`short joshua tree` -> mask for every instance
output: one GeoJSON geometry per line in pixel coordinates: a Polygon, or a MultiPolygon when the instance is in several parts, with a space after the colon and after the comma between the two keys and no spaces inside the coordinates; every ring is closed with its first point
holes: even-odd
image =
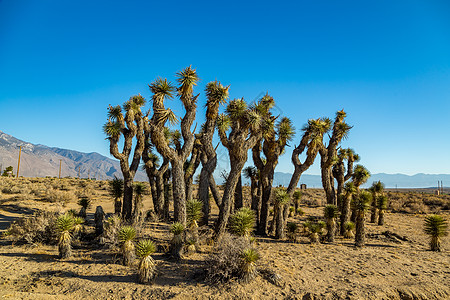
{"type": "Polygon", "coordinates": [[[110,190],[110,194],[114,199],[114,212],[116,215],[120,215],[121,213],[122,204],[121,199],[123,195],[123,190],[124,184],[123,179],[120,179],[116,177],[114,177],[114,179],[109,182],[110,190]]]}
{"type": "Polygon", "coordinates": [[[101,206],[97,206],[96,209],[94,216],[95,226],[95,232],[97,236],[101,235],[102,234],[104,229],[103,225],[105,217],[105,214],[102,207],[101,206]]]}
{"type": "Polygon", "coordinates": [[[326,221],[327,233],[327,242],[334,242],[335,237],[336,225],[336,219],[338,215],[338,211],[337,206],[336,206],[332,204],[329,204],[325,206],[324,211],[324,216],[326,221]]]}
{"type": "Polygon", "coordinates": [[[425,218],[424,228],[424,232],[430,236],[430,251],[441,251],[440,241],[442,237],[448,235],[448,224],[442,216],[436,215],[430,215],[425,218]]]}
{"type": "Polygon", "coordinates": [[[307,231],[309,237],[312,244],[315,244],[320,243],[320,236],[321,236],[326,225],[323,221],[315,222],[314,222],[309,221],[304,223],[304,226],[307,231]]]}
{"type": "Polygon", "coordinates": [[[80,233],[81,233],[85,230],[84,229],[83,223],[86,221],[82,218],[77,216],[72,216],[73,222],[73,236],[74,238],[78,238],[80,233]]]}
{"type": "Polygon", "coordinates": [[[85,219],[86,219],[86,213],[87,209],[91,206],[91,200],[87,197],[81,197],[78,203],[81,207],[79,214],[79,216],[85,219]]]}
{"type": "Polygon", "coordinates": [[[354,236],[355,224],[353,222],[349,221],[345,223],[343,227],[345,229],[344,234],[344,238],[349,239],[350,239],[354,238],[355,234],[354,236]]]}
{"type": "Polygon", "coordinates": [[[287,226],[287,236],[289,240],[289,241],[294,242],[298,239],[297,238],[299,226],[297,223],[289,222],[288,221],[286,228],[287,226]]]}
{"type": "Polygon", "coordinates": [[[302,192],[299,190],[295,190],[293,194],[293,200],[295,211],[296,216],[298,213],[300,203],[302,195],[302,192]]]}
{"type": "Polygon", "coordinates": [[[121,251],[123,259],[123,263],[125,266],[129,266],[133,263],[135,256],[135,249],[134,242],[133,242],[136,236],[136,231],[133,227],[129,226],[125,226],[120,229],[119,234],[119,241],[121,244],[121,251]]]}
{"type": "Polygon", "coordinates": [[[136,250],[136,255],[140,258],[138,270],[138,279],[140,283],[147,283],[151,282],[154,278],[156,273],[156,264],[154,260],[151,256],[156,250],[155,244],[150,240],[142,240],[137,243],[136,250]]]}
{"type": "Polygon", "coordinates": [[[203,208],[203,204],[202,202],[197,200],[198,199],[192,199],[186,202],[186,215],[189,233],[190,237],[189,241],[191,241],[194,247],[197,252],[199,250],[198,239],[199,239],[198,234],[198,223],[201,219],[203,215],[202,208],[203,208]]]}
{"type": "Polygon", "coordinates": [[[241,255],[242,261],[241,270],[241,280],[246,283],[251,281],[256,277],[257,273],[256,263],[260,258],[260,256],[256,249],[252,248],[248,248],[243,251],[241,255]]]}
{"type": "Polygon", "coordinates": [[[230,231],[234,234],[240,236],[246,237],[250,237],[250,236],[254,229],[256,219],[254,211],[246,207],[240,209],[234,214],[230,218],[230,231]]]}
{"type": "Polygon", "coordinates": [[[170,243],[170,250],[172,257],[179,261],[180,260],[182,259],[182,254],[184,243],[184,238],[185,228],[183,224],[179,222],[176,222],[171,225],[170,231],[173,235],[173,237],[170,243]]]}
{"type": "Polygon", "coordinates": [[[385,195],[378,195],[376,199],[377,203],[378,211],[378,225],[384,225],[384,217],[385,211],[387,207],[387,196],[385,195]]]}
{"type": "Polygon", "coordinates": [[[356,218],[356,222],[355,245],[357,247],[361,247],[365,245],[365,216],[370,204],[372,200],[372,196],[370,192],[365,191],[361,191],[357,197],[354,200],[352,204],[355,212],[356,218]]]}
{"type": "Polygon", "coordinates": [[[58,241],[59,257],[64,259],[72,256],[72,250],[71,246],[72,236],[70,232],[74,226],[74,222],[73,217],[69,214],[65,214],[58,217],[56,221],[56,228],[58,235],[58,241]]]}

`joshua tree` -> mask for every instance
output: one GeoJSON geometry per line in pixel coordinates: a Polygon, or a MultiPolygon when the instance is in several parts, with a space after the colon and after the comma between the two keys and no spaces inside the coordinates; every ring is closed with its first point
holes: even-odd
{"type": "Polygon", "coordinates": [[[110,152],[114,157],[120,161],[121,170],[124,178],[124,184],[122,214],[122,219],[130,220],[132,215],[133,187],[134,177],[138,168],[144,148],[144,121],[141,109],[145,104],[145,99],[140,95],[132,97],[124,103],[123,108],[125,115],[123,113],[122,108],[118,105],[114,107],[110,105],[108,109],[108,120],[103,128],[105,133],[108,137],[110,144],[110,152]],[[123,149],[120,153],[118,147],[118,143],[122,134],[124,138],[123,149]],[[130,157],[134,136],[136,140],[133,157],[130,164],[130,157]]]}
{"type": "Polygon", "coordinates": [[[250,236],[254,229],[255,223],[255,212],[248,208],[241,208],[234,214],[230,218],[230,229],[231,233],[239,236],[250,237],[250,236]]]}
{"type": "Polygon", "coordinates": [[[365,245],[365,214],[369,207],[371,200],[372,202],[372,194],[366,191],[360,191],[360,192],[353,202],[354,210],[356,214],[356,220],[355,247],[361,247],[365,245]]]}
{"type": "Polygon", "coordinates": [[[109,182],[110,190],[110,194],[114,199],[114,210],[116,215],[120,215],[121,211],[121,208],[122,204],[121,199],[123,195],[123,184],[124,186],[123,180],[118,178],[114,175],[114,179],[109,182]]]}
{"type": "Polygon", "coordinates": [[[252,248],[248,248],[243,251],[241,255],[242,259],[241,272],[241,280],[246,283],[249,282],[255,278],[258,273],[257,270],[256,266],[256,262],[260,259],[260,256],[256,249],[252,248]]]}
{"type": "Polygon", "coordinates": [[[385,195],[378,195],[376,199],[377,201],[377,205],[379,213],[378,216],[378,225],[384,225],[384,214],[387,207],[387,196],[385,195]]]}
{"type": "Polygon", "coordinates": [[[325,191],[326,196],[328,204],[337,204],[335,191],[334,186],[334,179],[332,173],[332,167],[336,162],[337,152],[337,148],[342,139],[345,139],[348,135],[348,133],[351,128],[344,120],[346,116],[345,110],[341,110],[336,113],[336,115],[333,126],[332,133],[327,146],[321,144],[319,152],[321,157],[321,170],[322,184],[325,191]]]}
{"type": "Polygon", "coordinates": [[[283,213],[284,215],[283,207],[289,202],[290,198],[285,189],[283,188],[279,188],[275,191],[274,196],[275,210],[276,214],[274,220],[276,224],[276,230],[275,234],[276,238],[281,239],[285,237],[284,228],[283,213]]]}
{"type": "MultiPolygon", "coordinates": [[[[230,166],[231,168],[226,181],[218,218],[216,225],[216,240],[220,240],[226,229],[230,213],[233,195],[242,170],[247,159],[247,153],[249,149],[253,148],[258,141],[262,138],[265,128],[268,128],[273,121],[272,119],[267,119],[256,107],[267,109],[270,102],[262,99],[258,102],[257,106],[249,108],[243,99],[235,99],[230,101],[226,109],[226,114],[219,115],[217,122],[218,131],[221,142],[228,151],[230,159],[230,166]],[[231,129],[228,134],[226,133],[231,129]]],[[[268,99],[264,96],[263,99],[268,99]]]]}
{"type": "MultiPolygon", "coordinates": [[[[352,177],[352,181],[356,190],[356,194],[360,193],[359,187],[363,184],[370,178],[370,172],[363,166],[359,164],[355,166],[354,171],[352,177]]],[[[356,222],[356,212],[353,208],[352,212],[351,219],[352,222],[356,222]]]]}
{"type": "Polygon", "coordinates": [[[164,107],[164,100],[172,97],[175,90],[174,86],[165,79],[158,78],[148,86],[153,94],[152,98],[153,106],[153,115],[150,121],[146,122],[150,127],[150,134],[152,143],[161,155],[169,160],[172,167],[172,183],[174,202],[174,216],[176,221],[185,224],[186,220],[185,208],[185,202],[186,196],[183,167],[186,160],[191,153],[194,145],[194,135],[191,129],[196,113],[196,103],[198,96],[193,96],[193,87],[197,84],[198,78],[196,71],[189,66],[183,70],[177,73],[177,79],[179,86],[176,90],[179,97],[186,111],[185,115],[181,120],[181,133],[183,144],[174,148],[170,147],[164,135],[164,127],[167,120],[174,122],[177,119],[171,110],[164,107]]]}
{"type": "Polygon", "coordinates": [[[287,235],[289,240],[293,242],[295,242],[297,238],[298,230],[299,227],[297,223],[289,222],[288,221],[286,228],[287,226],[287,235]]]}
{"type": "MultiPolygon", "coordinates": [[[[206,120],[202,128],[201,134],[202,156],[201,155],[202,169],[200,175],[199,189],[198,193],[199,199],[203,204],[203,224],[207,225],[209,221],[209,217],[210,209],[208,188],[210,187],[213,194],[217,190],[213,175],[215,169],[217,164],[217,155],[212,143],[215,127],[216,129],[216,121],[218,117],[218,111],[221,104],[225,104],[228,97],[228,92],[229,86],[224,87],[220,82],[215,81],[207,83],[205,90],[207,99],[206,108],[206,120]]],[[[217,194],[217,205],[220,207],[220,200],[217,194]]]]}
{"type": "Polygon", "coordinates": [[[345,237],[343,238],[351,239],[349,238],[354,238],[355,235],[354,234],[355,224],[353,222],[349,221],[347,222],[345,222],[343,227],[345,231],[343,235],[345,237]]]}
{"type": "MultiPolygon", "coordinates": [[[[294,149],[291,158],[294,165],[294,171],[287,189],[287,193],[292,196],[296,188],[302,174],[313,164],[315,159],[322,144],[324,134],[328,132],[331,126],[331,121],[327,118],[320,118],[318,119],[310,119],[306,125],[302,129],[303,135],[299,145],[294,149]],[[300,156],[306,151],[306,159],[301,163],[300,156]]],[[[288,213],[289,203],[284,206],[284,226],[286,225],[288,213]]]]}
{"type": "Polygon", "coordinates": [[[309,221],[304,223],[304,228],[307,229],[309,238],[310,238],[311,243],[315,244],[316,243],[320,243],[320,236],[321,236],[326,225],[325,224],[323,221],[315,222],[309,221]]]}
{"type": "Polygon", "coordinates": [[[384,184],[380,181],[376,182],[373,182],[372,186],[369,189],[369,190],[372,194],[372,198],[371,211],[371,217],[370,221],[371,223],[375,223],[377,218],[377,207],[378,209],[377,202],[377,197],[383,192],[384,188],[384,184]]]}
{"type": "Polygon", "coordinates": [[[97,236],[102,234],[104,229],[103,227],[104,217],[105,219],[105,214],[101,206],[97,206],[96,209],[94,216],[95,228],[95,233],[97,236]]]}
{"type": "Polygon", "coordinates": [[[325,206],[324,211],[324,216],[326,221],[327,233],[327,242],[331,242],[330,243],[334,242],[335,237],[336,225],[336,219],[338,215],[338,210],[336,206],[332,204],[329,204],[325,206]]]}
{"type": "Polygon", "coordinates": [[[74,226],[74,222],[73,217],[69,214],[65,214],[58,217],[56,221],[56,228],[58,235],[58,241],[59,257],[64,259],[72,256],[71,245],[72,237],[70,232],[74,226]]]}
{"type": "Polygon", "coordinates": [[[201,159],[202,150],[202,146],[199,138],[196,137],[190,159],[189,159],[185,162],[184,171],[184,176],[186,195],[186,201],[192,200],[193,188],[194,187],[193,182],[194,173],[195,173],[200,163],[201,159]]]}
{"type": "MultiPolygon", "coordinates": [[[[157,155],[152,152],[153,147],[150,140],[150,128],[146,122],[144,126],[145,143],[144,150],[142,156],[144,163],[144,168],[149,179],[151,190],[153,204],[154,210],[157,215],[159,219],[163,219],[164,191],[164,181],[163,177],[165,173],[169,167],[169,161],[167,158],[163,158],[163,163],[159,166],[159,159],[157,155]]],[[[167,128],[164,130],[166,139],[168,142],[170,137],[170,132],[167,128]]]]}
{"type": "Polygon", "coordinates": [[[299,190],[297,190],[293,192],[293,200],[294,206],[295,212],[294,210],[295,215],[297,215],[301,199],[302,195],[302,192],[299,190]]]}
{"type": "Polygon", "coordinates": [[[176,222],[171,225],[170,231],[173,235],[173,237],[170,243],[170,247],[171,247],[170,251],[173,258],[174,258],[178,261],[182,259],[182,253],[184,242],[184,237],[185,227],[182,223],[178,222],[176,222]]]}
{"type": "Polygon", "coordinates": [[[123,264],[126,266],[130,266],[132,263],[135,257],[135,247],[133,241],[135,239],[136,235],[136,231],[133,227],[129,226],[125,226],[120,229],[119,234],[119,241],[121,244],[121,249],[123,260],[123,264]]]}
{"type": "Polygon", "coordinates": [[[344,191],[344,186],[345,182],[351,178],[353,174],[353,164],[355,161],[359,161],[359,156],[355,153],[353,149],[348,148],[344,149],[340,149],[338,153],[337,160],[332,169],[332,173],[337,182],[337,206],[339,210],[342,210],[342,203],[344,191]],[[347,172],[345,175],[345,165],[344,160],[347,160],[347,172]]]}
{"type": "MultiPolygon", "coordinates": [[[[295,130],[290,119],[284,116],[276,125],[272,122],[268,123],[267,131],[263,139],[256,144],[252,150],[254,164],[259,169],[262,191],[261,208],[258,227],[258,233],[262,235],[267,235],[268,214],[273,182],[274,171],[277,164],[279,156],[283,154],[288,142],[291,141],[295,133],[295,130]],[[265,160],[260,159],[261,152],[265,155],[265,160]]],[[[255,107],[265,115],[268,120],[275,120],[269,111],[274,104],[273,98],[267,95],[262,98],[260,105],[255,107]]],[[[279,206],[280,215],[276,215],[281,224],[277,228],[277,238],[284,238],[283,206],[279,206]]],[[[288,203],[288,200],[281,205],[288,203]]],[[[286,197],[289,201],[289,196],[286,197]]]]}
{"type": "Polygon", "coordinates": [[[259,176],[259,174],[258,169],[252,166],[247,166],[249,167],[244,168],[243,172],[245,178],[250,179],[251,183],[251,209],[255,211],[256,213],[257,224],[259,222],[258,218],[260,214],[261,204],[260,198],[258,194],[259,176]]]}
{"type": "Polygon", "coordinates": [[[136,255],[140,258],[138,270],[138,279],[140,283],[147,283],[151,282],[154,278],[156,274],[156,264],[154,260],[151,256],[156,250],[155,244],[150,240],[142,240],[137,243],[136,250],[136,255]]]}
{"type": "Polygon", "coordinates": [[[137,224],[141,221],[143,213],[143,195],[147,193],[147,188],[145,184],[141,182],[136,182],[134,185],[134,203],[133,220],[133,224],[137,224]]]}
{"type": "Polygon", "coordinates": [[[186,202],[186,208],[187,222],[192,243],[196,250],[200,249],[199,248],[198,241],[198,222],[201,220],[202,216],[202,206],[203,208],[202,202],[197,200],[198,199],[191,199],[186,202]]]}
{"type": "Polygon", "coordinates": [[[340,219],[340,234],[344,236],[347,231],[345,225],[348,221],[350,216],[350,207],[353,195],[356,193],[356,188],[353,182],[349,182],[345,184],[342,196],[341,210],[340,219]]]}
{"type": "Polygon", "coordinates": [[[430,215],[425,218],[424,228],[424,232],[430,236],[430,251],[441,251],[440,241],[442,237],[448,235],[448,224],[442,216],[436,215],[430,215]]]}
{"type": "Polygon", "coordinates": [[[87,197],[81,197],[78,203],[81,207],[80,211],[78,215],[83,218],[86,219],[86,212],[89,207],[90,209],[91,204],[91,200],[87,197]]]}

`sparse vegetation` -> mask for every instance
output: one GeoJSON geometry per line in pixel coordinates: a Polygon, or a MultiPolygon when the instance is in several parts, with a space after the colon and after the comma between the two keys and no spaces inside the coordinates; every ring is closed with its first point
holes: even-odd
{"type": "Polygon", "coordinates": [[[430,215],[425,218],[424,228],[424,232],[430,236],[430,247],[431,251],[441,251],[441,241],[442,237],[448,235],[448,224],[445,219],[441,216],[437,215],[430,215]]]}
{"type": "Polygon", "coordinates": [[[155,244],[150,240],[142,240],[137,243],[136,250],[136,255],[140,258],[138,270],[138,279],[140,283],[147,283],[153,280],[155,276],[156,272],[156,264],[154,260],[151,256],[156,250],[155,244]]]}
{"type": "Polygon", "coordinates": [[[72,256],[72,250],[71,246],[72,238],[71,232],[75,225],[73,217],[69,214],[64,214],[57,218],[55,226],[58,233],[58,241],[59,257],[64,259],[72,256]]]}
{"type": "Polygon", "coordinates": [[[133,227],[129,226],[125,226],[120,229],[118,236],[120,244],[121,242],[121,247],[122,261],[125,266],[129,266],[133,263],[135,256],[135,249],[134,242],[133,242],[136,236],[136,231],[133,227]]]}
{"type": "Polygon", "coordinates": [[[255,224],[255,214],[253,210],[244,207],[244,208],[239,209],[236,213],[231,216],[230,221],[230,232],[238,236],[242,236],[248,238],[253,231],[255,224]]]}

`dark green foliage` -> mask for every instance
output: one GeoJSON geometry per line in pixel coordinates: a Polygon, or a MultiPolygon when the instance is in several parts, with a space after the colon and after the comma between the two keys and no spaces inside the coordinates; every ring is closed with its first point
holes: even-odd
{"type": "Polygon", "coordinates": [[[437,215],[430,215],[425,218],[424,227],[424,232],[430,236],[430,249],[433,251],[441,251],[440,242],[441,238],[448,235],[448,224],[445,219],[441,216],[437,215]]]}
{"type": "Polygon", "coordinates": [[[240,209],[234,214],[230,218],[230,232],[236,235],[240,236],[249,237],[253,231],[255,224],[255,214],[253,210],[244,207],[240,209]]]}

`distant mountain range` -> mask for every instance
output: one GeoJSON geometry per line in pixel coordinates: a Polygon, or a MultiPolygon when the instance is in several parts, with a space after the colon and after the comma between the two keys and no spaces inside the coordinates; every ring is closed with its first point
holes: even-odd
{"type": "MultiPolygon", "coordinates": [[[[77,177],[79,169],[81,178],[111,179],[115,176],[122,177],[120,169],[120,165],[118,161],[101,155],[97,153],[86,153],[42,145],[35,145],[21,140],[0,131],[0,164],[3,171],[8,166],[13,166],[15,175],[17,164],[19,146],[22,146],[21,162],[19,175],[27,177],[42,177],[49,176],[53,177],[59,175],[59,166],[61,160],[61,176],[77,177]]],[[[436,187],[438,181],[442,181],[444,186],[448,186],[450,181],[450,174],[417,174],[412,176],[401,174],[392,174],[378,173],[371,176],[366,186],[371,185],[373,181],[382,181],[389,188],[419,188],[436,187]]],[[[303,183],[310,187],[318,188],[322,186],[320,176],[303,174],[299,183],[303,183]]],[[[291,173],[275,172],[274,177],[274,185],[278,185],[287,186],[291,178],[291,173]]],[[[135,179],[139,181],[147,181],[146,173],[139,169],[136,175],[135,179]]],[[[224,180],[215,172],[216,182],[220,184],[224,180]]],[[[248,184],[248,180],[243,177],[243,182],[248,184]]]]}

